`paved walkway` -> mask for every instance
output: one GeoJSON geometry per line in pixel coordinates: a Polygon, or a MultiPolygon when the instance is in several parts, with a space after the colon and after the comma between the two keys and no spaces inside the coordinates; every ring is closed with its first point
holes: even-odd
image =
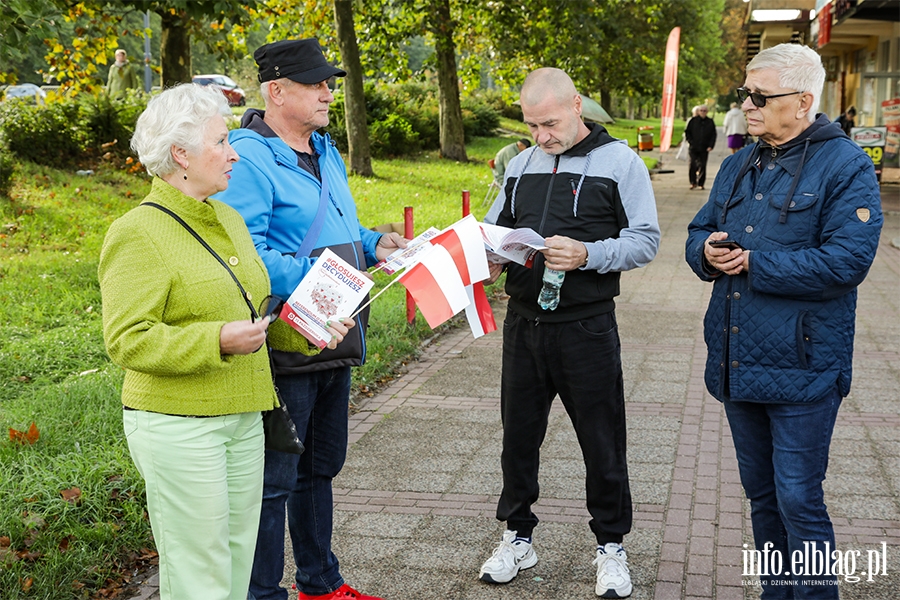
{"type": "MultiPolygon", "coordinates": [[[[541,561],[508,585],[494,586],[477,581],[478,568],[495,546],[504,527],[493,516],[501,487],[499,397],[501,332],[474,341],[466,328],[438,338],[392,385],[364,404],[350,422],[351,443],[345,468],[335,483],[335,548],[348,584],[391,600],[595,599],[594,542],[584,504],[584,469],[572,427],[559,402],[554,407],[542,453],[540,502],[534,507],[542,522],[535,532],[535,548],[541,561]]],[[[739,599],[759,597],[751,577],[742,577],[742,543],[752,543],[748,502],[743,498],[730,433],[720,404],[704,391],[702,321],[710,286],[699,281],[682,260],[686,226],[709,192],[689,191],[686,163],[668,159],[675,173],[655,176],[654,186],[663,236],[659,255],[649,267],[624,274],[617,309],[623,349],[629,434],[628,457],[635,511],[634,529],[625,539],[635,588],[632,599],[739,599]]],[[[854,570],[868,572],[867,551],[887,547],[887,574],[840,584],[843,599],[896,599],[900,585],[900,401],[900,251],[889,243],[900,235],[900,191],[894,186],[884,204],[892,207],[875,264],[860,290],[853,390],[841,408],[832,446],[825,498],[836,527],[838,548],[862,552],[854,570]]],[[[711,156],[708,190],[725,152],[718,150],[711,156]]],[[[501,323],[504,306],[494,312],[501,323]]]]}

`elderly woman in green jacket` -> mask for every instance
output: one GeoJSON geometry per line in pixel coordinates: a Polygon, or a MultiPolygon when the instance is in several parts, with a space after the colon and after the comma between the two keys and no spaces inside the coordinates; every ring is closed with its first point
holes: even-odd
{"type": "MultiPolygon", "coordinates": [[[[274,408],[277,402],[264,343],[269,318],[260,318],[255,307],[269,295],[269,279],[240,214],[208,196],[227,188],[232,163],[239,159],[228,142],[224,115],[230,114],[224,95],[212,88],[186,84],[168,90],[152,99],[138,121],[131,145],[153,178],[152,190],[141,204],[111,224],[100,256],[99,275],[102,295],[104,337],[110,358],[126,370],[122,393],[124,428],[132,458],[145,481],[151,525],[160,556],[160,592],[163,599],[183,600],[189,598],[244,600],[247,595],[258,526],[263,481],[264,437],[260,412],[274,408]],[[147,204],[152,202],[177,215],[227,263],[245,291],[245,297],[221,263],[172,215],[147,204]]],[[[334,346],[348,330],[341,322],[332,326],[334,346]]]]}

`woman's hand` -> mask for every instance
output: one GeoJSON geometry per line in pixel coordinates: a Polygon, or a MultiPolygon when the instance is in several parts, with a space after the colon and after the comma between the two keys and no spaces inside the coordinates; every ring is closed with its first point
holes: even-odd
{"type": "Polygon", "coordinates": [[[225,355],[245,355],[253,353],[262,347],[266,339],[266,329],[270,322],[270,318],[265,318],[254,322],[247,320],[226,323],[220,331],[220,354],[225,355]]]}
{"type": "Polygon", "coordinates": [[[355,321],[351,319],[342,317],[336,320],[326,322],[326,329],[332,334],[332,338],[326,346],[329,349],[335,349],[339,343],[343,340],[351,328],[355,327],[355,321]]]}

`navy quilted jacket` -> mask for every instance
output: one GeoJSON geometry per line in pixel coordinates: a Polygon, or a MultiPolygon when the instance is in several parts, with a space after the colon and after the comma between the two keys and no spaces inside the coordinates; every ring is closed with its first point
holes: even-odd
{"type": "Polygon", "coordinates": [[[796,139],[778,148],[757,143],[724,160],[706,204],[690,224],[685,259],[700,279],[715,282],[704,325],[708,353],[705,377],[708,390],[715,398],[770,403],[813,402],[837,387],[843,397],[850,391],[857,286],[863,281],[874,258],[882,225],[879,187],[870,158],[822,114],[796,139]],[[749,271],[729,277],[712,269],[703,256],[704,241],[714,231],[723,231],[749,251],[749,271]]]}

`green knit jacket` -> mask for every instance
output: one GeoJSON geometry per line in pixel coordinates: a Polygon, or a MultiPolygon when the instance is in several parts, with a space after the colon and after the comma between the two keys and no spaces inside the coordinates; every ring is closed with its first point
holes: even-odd
{"type": "MultiPolygon", "coordinates": [[[[277,405],[266,348],[247,355],[220,355],[220,330],[227,322],[250,319],[250,312],[237,287],[222,265],[186,230],[170,216],[151,206],[138,206],[113,222],[105,238],[99,262],[99,278],[102,296],[104,340],[112,361],[126,370],[122,394],[123,405],[136,409],[175,415],[218,415],[267,410],[277,405]]],[[[226,204],[210,199],[203,203],[187,196],[157,177],[146,199],[170,209],[190,225],[229,265],[256,306],[269,294],[269,278],[240,214],[226,204]]]]}

